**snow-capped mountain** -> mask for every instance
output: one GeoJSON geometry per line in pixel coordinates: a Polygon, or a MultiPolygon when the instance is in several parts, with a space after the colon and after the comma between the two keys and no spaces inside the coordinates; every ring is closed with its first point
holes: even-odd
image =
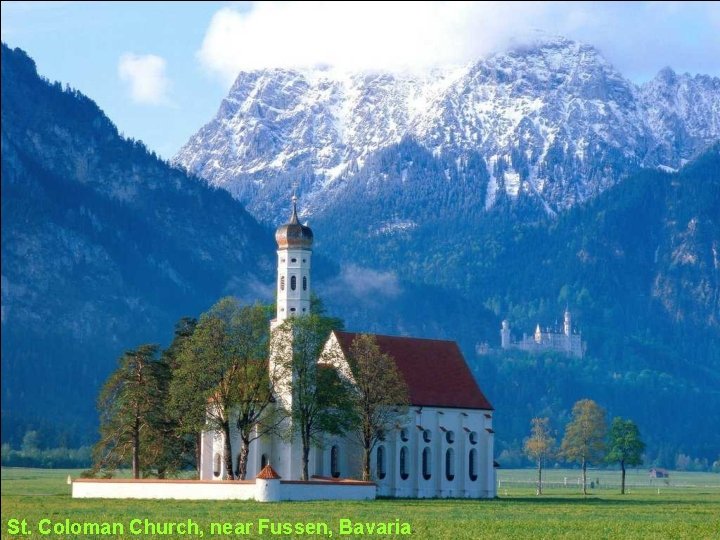
{"type": "Polygon", "coordinates": [[[551,214],[599,193],[639,167],[675,169],[720,137],[720,79],[704,76],[675,75],[669,68],[639,88],[614,69],[594,47],[561,38],[554,38],[498,54],[469,65],[422,74],[340,73],[329,70],[299,70],[273,69],[240,73],[228,96],[223,101],[216,117],[189,140],[176,156],[175,163],[236,195],[258,219],[273,223],[284,218],[291,184],[296,181],[306,214],[320,214],[354,181],[369,181],[395,174],[382,166],[387,160],[369,158],[409,138],[443,162],[454,162],[456,170],[444,170],[449,183],[459,176],[468,160],[481,160],[486,173],[475,184],[477,200],[487,209],[495,205],[499,196],[534,198],[551,214]]]}

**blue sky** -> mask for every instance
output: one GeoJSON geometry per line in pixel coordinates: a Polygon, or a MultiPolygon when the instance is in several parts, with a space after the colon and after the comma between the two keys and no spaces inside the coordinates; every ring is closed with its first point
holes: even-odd
{"type": "Polygon", "coordinates": [[[522,40],[535,29],[592,43],[627,77],[638,83],[648,80],[664,66],[672,66],[676,71],[720,75],[720,2],[550,3],[425,3],[412,6],[394,2],[341,4],[314,2],[301,3],[199,2],[2,2],[2,41],[13,47],[21,47],[35,60],[42,76],[67,83],[93,98],[126,135],[139,139],[167,159],[200,127],[212,118],[238,71],[266,67],[307,67],[330,64],[347,69],[423,69],[437,65],[464,63],[522,40]]]}

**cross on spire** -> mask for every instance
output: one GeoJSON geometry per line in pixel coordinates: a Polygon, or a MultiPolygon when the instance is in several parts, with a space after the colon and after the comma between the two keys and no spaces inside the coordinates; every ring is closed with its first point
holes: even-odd
{"type": "Polygon", "coordinates": [[[291,198],[292,204],[292,212],[290,222],[291,224],[295,224],[299,222],[297,214],[297,197],[296,192],[298,187],[298,183],[296,180],[292,182],[292,194],[291,198]]]}

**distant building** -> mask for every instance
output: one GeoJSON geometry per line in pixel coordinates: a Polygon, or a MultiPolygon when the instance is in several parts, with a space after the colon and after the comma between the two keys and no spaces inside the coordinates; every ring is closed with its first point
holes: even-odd
{"type": "Polygon", "coordinates": [[[669,478],[670,474],[669,473],[666,469],[658,468],[654,468],[650,469],[649,474],[650,478],[669,478]]]}
{"type": "Polygon", "coordinates": [[[524,334],[520,341],[513,341],[509,320],[503,320],[500,333],[501,337],[501,349],[507,350],[512,349],[538,353],[545,352],[562,352],[574,357],[581,358],[585,355],[586,345],[577,329],[573,329],[570,311],[566,308],[562,329],[552,329],[548,327],[543,331],[538,323],[534,334],[530,335],[524,334]]]}

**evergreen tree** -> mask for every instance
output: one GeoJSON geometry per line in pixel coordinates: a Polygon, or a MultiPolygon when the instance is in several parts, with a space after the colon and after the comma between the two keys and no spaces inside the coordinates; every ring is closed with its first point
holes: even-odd
{"type": "Polygon", "coordinates": [[[587,495],[587,463],[596,463],[603,458],[605,450],[605,437],[607,429],[605,418],[605,411],[596,403],[589,399],[584,399],[575,403],[572,410],[572,418],[567,426],[561,447],[561,453],[567,460],[580,463],[582,467],[583,485],[583,494],[587,495]]]}
{"type": "Polygon", "coordinates": [[[191,337],[197,322],[195,318],[183,317],[175,325],[174,339],[168,348],[162,353],[158,367],[161,397],[163,404],[163,414],[159,427],[151,441],[151,448],[154,453],[153,462],[157,469],[158,477],[163,478],[168,475],[173,474],[189,466],[195,467],[199,473],[200,459],[200,434],[189,432],[184,427],[186,411],[182,408],[176,409],[171,405],[170,394],[170,385],[175,371],[179,366],[178,356],[186,341],[191,337]]]}
{"type": "Polygon", "coordinates": [[[128,351],[120,357],[118,369],[110,375],[102,389],[98,399],[98,408],[100,412],[100,430],[101,438],[94,448],[94,470],[105,469],[113,470],[130,461],[133,478],[138,478],[153,465],[148,444],[156,435],[163,417],[163,406],[157,345],[142,345],[136,349],[128,351]]]}
{"type": "Polygon", "coordinates": [[[637,466],[642,464],[642,453],[645,448],[645,443],[641,440],[639,430],[636,424],[630,419],[625,420],[619,417],[613,419],[609,435],[608,453],[605,460],[611,463],[620,463],[621,469],[621,494],[625,494],[625,488],[626,466],[637,466]]]}

